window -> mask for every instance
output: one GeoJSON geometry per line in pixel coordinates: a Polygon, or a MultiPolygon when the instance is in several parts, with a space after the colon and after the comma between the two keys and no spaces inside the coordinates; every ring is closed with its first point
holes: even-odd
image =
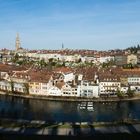
{"type": "Polygon", "coordinates": [[[89,93],[93,93],[92,90],[88,90],[89,93]]]}
{"type": "Polygon", "coordinates": [[[30,85],[35,84],[31,82],[30,85]]]}

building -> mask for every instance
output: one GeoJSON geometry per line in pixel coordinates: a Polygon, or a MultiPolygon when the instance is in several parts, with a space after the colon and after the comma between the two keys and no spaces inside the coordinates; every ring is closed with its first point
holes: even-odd
{"type": "Polygon", "coordinates": [[[137,75],[133,76],[135,75],[132,76],[128,76],[128,81],[129,85],[133,85],[140,84],[140,76],[135,76],[137,75]]]}
{"type": "Polygon", "coordinates": [[[137,55],[131,54],[127,56],[127,64],[129,64],[136,65],[137,63],[137,55]]]}
{"type": "Polygon", "coordinates": [[[61,88],[62,92],[62,96],[71,96],[75,97],[79,96],[77,90],[77,86],[70,85],[66,83],[62,86],[62,90],[61,88]]]}
{"type": "Polygon", "coordinates": [[[95,84],[91,84],[88,82],[84,81],[84,83],[82,80],[81,85],[78,85],[78,89],[80,89],[77,91],[80,91],[80,97],[85,97],[90,98],[97,97],[95,98],[99,97],[99,86],[95,84]]]}
{"type": "Polygon", "coordinates": [[[120,90],[121,85],[120,80],[120,78],[114,75],[109,75],[103,74],[105,75],[99,75],[99,92],[100,96],[105,95],[115,95],[116,94],[118,90],[120,90]]]}
{"type": "Polygon", "coordinates": [[[47,95],[48,93],[48,89],[53,85],[51,80],[52,74],[45,71],[37,71],[33,70],[35,71],[30,71],[29,76],[30,74],[29,87],[29,92],[30,94],[41,95],[47,95]]]}
{"type": "Polygon", "coordinates": [[[122,66],[126,64],[127,64],[127,56],[125,55],[116,55],[114,56],[115,64],[118,66],[122,66]]]}
{"type": "Polygon", "coordinates": [[[121,92],[126,94],[128,90],[128,86],[121,84],[120,90],[121,92]]]}
{"type": "Polygon", "coordinates": [[[137,55],[137,64],[139,68],[140,66],[140,51],[137,55]]]}

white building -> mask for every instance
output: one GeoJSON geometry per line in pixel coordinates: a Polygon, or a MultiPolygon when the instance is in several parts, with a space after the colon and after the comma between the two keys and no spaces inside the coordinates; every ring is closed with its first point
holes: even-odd
{"type": "Polygon", "coordinates": [[[61,89],[57,88],[59,87],[53,86],[49,88],[48,88],[47,92],[48,94],[46,95],[51,96],[62,96],[62,92],[61,89]]]}
{"type": "Polygon", "coordinates": [[[78,95],[79,92],[76,91],[78,90],[76,86],[71,86],[66,83],[62,86],[61,92],[62,90],[62,96],[68,96],[79,97],[79,93],[78,95]]]}
{"type": "Polygon", "coordinates": [[[11,91],[11,86],[10,82],[6,81],[8,80],[3,80],[1,81],[0,82],[0,89],[3,90],[11,91]]]}
{"type": "Polygon", "coordinates": [[[14,83],[14,88],[12,89],[16,92],[26,93],[25,92],[25,88],[23,83],[14,83]]]}
{"type": "Polygon", "coordinates": [[[99,57],[98,61],[101,63],[108,62],[115,59],[114,58],[113,56],[105,56],[103,57],[99,57]]]}
{"type": "Polygon", "coordinates": [[[104,76],[106,77],[100,76],[99,81],[99,94],[102,95],[109,95],[116,94],[117,90],[120,90],[121,84],[119,79],[114,76],[104,76]]]}
{"type": "Polygon", "coordinates": [[[140,85],[138,84],[134,84],[136,85],[130,85],[130,89],[134,91],[136,93],[140,93],[140,85]]]}
{"type": "Polygon", "coordinates": [[[128,86],[122,85],[121,84],[120,90],[121,92],[126,93],[127,93],[128,89],[128,86]]]}
{"type": "Polygon", "coordinates": [[[131,64],[130,63],[133,65],[137,64],[137,55],[131,54],[127,56],[127,64],[131,64]]]}
{"type": "Polygon", "coordinates": [[[132,76],[130,77],[129,75],[128,80],[128,82],[130,85],[133,84],[131,85],[140,84],[140,77],[138,76],[132,76]]]}
{"type": "Polygon", "coordinates": [[[89,98],[95,97],[99,97],[99,86],[97,85],[92,85],[87,82],[81,82],[81,86],[80,84],[78,87],[79,90],[77,90],[81,92],[78,94],[82,97],[89,97],[87,98],[91,97],[89,98]]]}
{"type": "Polygon", "coordinates": [[[63,55],[62,58],[63,61],[74,62],[75,62],[81,58],[81,55],[63,55]]]}
{"type": "Polygon", "coordinates": [[[71,72],[66,72],[68,73],[63,73],[64,78],[64,82],[66,82],[74,80],[75,77],[73,73],[71,72]]]}

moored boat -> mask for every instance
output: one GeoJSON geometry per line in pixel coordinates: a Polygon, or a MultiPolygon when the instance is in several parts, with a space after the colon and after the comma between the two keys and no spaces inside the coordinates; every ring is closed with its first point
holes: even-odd
{"type": "Polygon", "coordinates": [[[87,105],[87,110],[90,111],[94,111],[93,104],[93,102],[88,102],[87,105]]]}

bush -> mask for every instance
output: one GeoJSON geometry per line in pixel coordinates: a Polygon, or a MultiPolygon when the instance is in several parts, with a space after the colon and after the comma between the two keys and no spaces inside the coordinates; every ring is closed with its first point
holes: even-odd
{"type": "Polygon", "coordinates": [[[117,92],[117,96],[120,98],[123,98],[124,95],[122,91],[118,90],[117,92]]]}

